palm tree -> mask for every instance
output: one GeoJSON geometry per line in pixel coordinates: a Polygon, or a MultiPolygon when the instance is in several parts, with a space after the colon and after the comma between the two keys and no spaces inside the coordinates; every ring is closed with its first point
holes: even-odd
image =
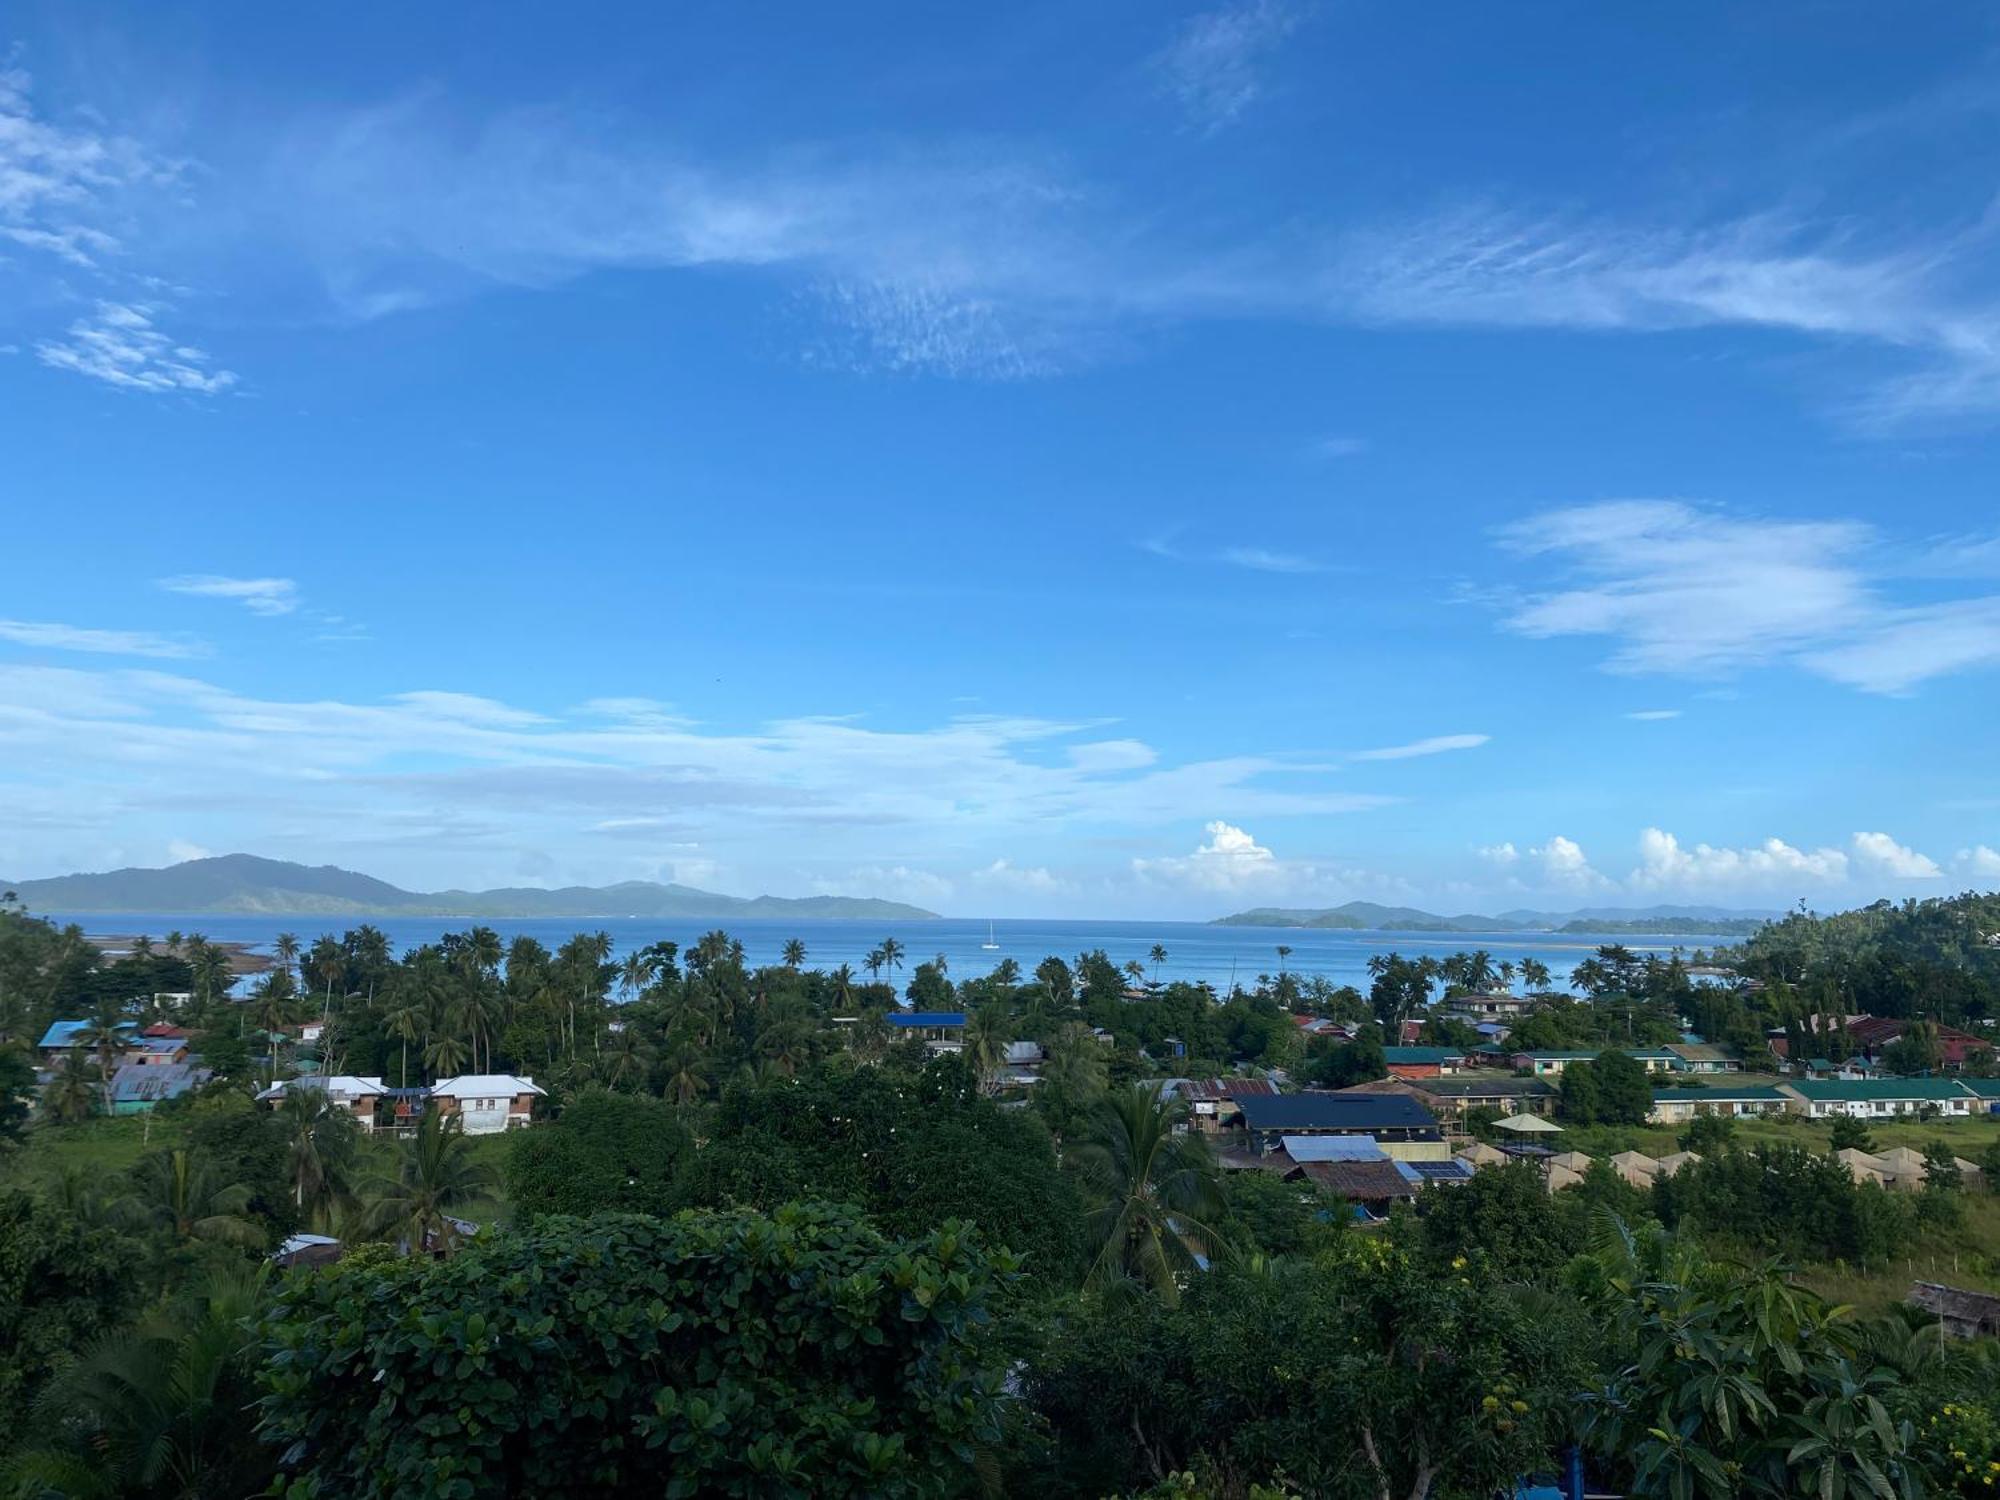
{"type": "Polygon", "coordinates": [[[1293,951],[1292,947],[1280,943],[1276,949],[1280,962],[1279,968],[1281,977],[1284,975],[1286,962],[1293,951]]]}
{"type": "Polygon", "coordinates": [[[1112,1093],[1098,1104],[1091,1137],[1071,1153],[1096,1201],[1091,1223],[1101,1246],[1088,1276],[1099,1287],[1130,1279],[1149,1287],[1170,1303],[1177,1300],[1182,1279],[1197,1266],[1198,1247],[1216,1240],[1202,1219],[1217,1202],[1216,1167],[1205,1136],[1175,1132],[1182,1107],[1179,1100],[1165,1100],[1158,1085],[1141,1085],[1112,1093]]]}
{"type": "Polygon", "coordinates": [[[401,1063],[399,1077],[399,1086],[409,1087],[407,1064],[409,1044],[423,1034],[427,1011],[420,998],[414,994],[406,993],[393,1000],[385,1020],[388,1031],[399,1039],[401,1044],[401,1063]]]}
{"type": "Polygon", "coordinates": [[[1149,953],[1149,958],[1153,966],[1153,976],[1156,983],[1160,967],[1165,963],[1168,957],[1168,951],[1163,945],[1156,943],[1151,946],[1149,953]]]}
{"type": "Polygon", "coordinates": [[[438,1030],[424,1050],[424,1061],[434,1079],[443,1079],[456,1076],[466,1064],[469,1048],[464,1038],[449,1030],[438,1030]]]}
{"type": "Polygon", "coordinates": [[[871,950],[863,962],[863,966],[869,970],[871,977],[871,982],[879,982],[881,970],[886,962],[886,957],[882,949],[879,947],[871,950]]]}
{"type": "Polygon", "coordinates": [[[108,1108],[112,1060],[128,1038],[132,1023],[125,1013],[121,1002],[109,996],[99,998],[87,1025],[71,1039],[76,1046],[94,1051],[108,1108]]]}
{"type": "Polygon", "coordinates": [[[1021,972],[1019,963],[1011,957],[1004,957],[995,966],[990,977],[994,984],[1010,990],[1018,984],[1021,972]]]}
{"type": "Polygon", "coordinates": [[[1144,964],[1135,959],[1126,962],[1123,966],[1123,971],[1135,984],[1143,981],[1145,974],[1144,964]]]}
{"type": "Polygon", "coordinates": [[[294,967],[301,951],[299,942],[296,936],[290,933],[280,933],[274,941],[273,950],[281,970],[286,974],[288,979],[295,979],[294,967]]]}
{"type": "Polygon", "coordinates": [[[881,1010],[870,1008],[862,1012],[848,1034],[848,1048],[859,1061],[866,1063],[878,1062],[886,1054],[890,1041],[887,1025],[881,1010]]]}
{"type": "Polygon", "coordinates": [[[894,972],[902,968],[906,951],[903,945],[894,937],[884,938],[879,950],[882,966],[890,971],[893,980],[894,972]]]}
{"type": "Polygon", "coordinates": [[[166,1228],[183,1244],[197,1239],[260,1249],[267,1239],[265,1231],[245,1215],[254,1193],[243,1183],[222,1184],[210,1164],[183,1147],[149,1157],[138,1170],[136,1191],[119,1202],[125,1217],[166,1228]]]}
{"type": "Polygon", "coordinates": [[[796,971],[802,968],[807,956],[806,946],[799,938],[791,938],[784,943],[782,951],[782,962],[786,968],[796,971]]]}
{"type": "Polygon", "coordinates": [[[92,1078],[88,1061],[81,1049],[71,1048],[41,1095],[43,1108],[51,1119],[61,1124],[74,1124],[88,1118],[96,1112],[105,1097],[101,1085],[92,1078]]]}
{"type": "Polygon", "coordinates": [[[690,1037],[680,1035],[670,1039],[669,1049],[664,1061],[666,1096],[679,1106],[686,1107],[699,1098],[708,1088],[708,1069],[703,1053],[690,1037]]]}
{"type": "Polygon", "coordinates": [[[638,950],[626,956],[620,967],[620,988],[629,1001],[638,997],[651,983],[657,972],[657,960],[643,950],[638,950]]]}
{"type": "Polygon", "coordinates": [[[965,1049],[982,1093],[997,1092],[1000,1071],[1005,1063],[1009,1044],[1012,1040],[1010,1019],[1004,1006],[991,1001],[977,1010],[970,1019],[965,1031],[965,1049]]]}
{"type": "Polygon", "coordinates": [[[789,1078],[796,1075],[800,1063],[810,1058],[810,1036],[804,1021],[794,1018],[782,1020],[769,1027],[759,1039],[758,1050],[782,1075],[789,1078]]]}
{"type": "Polygon", "coordinates": [[[25,1448],[0,1470],[0,1485],[9,1495],[64,1495],[79,1500],[134,1496],[144,1500],[197,1500],[201,1497],[261,1493],[271,1471],[271,1455],[257,1439],[248,1415],[255,1405],[259,1338],[256,1318],[266,1272],[215,1268],[177,1304],[157,1309],[132,1329],[103,1338],[56,1374],[36,1402],[36,1445],[25,1448]]]}
{"type": "Polygon", "coordinates": [[[630,1079],[643,1078],[653,1059],[654,1049],[634,1020],[629,1016],[614,1034],[602,1060],[605,1082],[614,1089],[630,1079]]]}
{"type": "Polygon", "coordinates": [[[324,1088],[293,1084],[287,1088],[278,1112],[287,1141],[288,1171],[294,1185],[295,1203],[308,1223],[323,1227],[331,1223],[334,1209],[348,1197],[349,1179],[358,1147],[358,1129],[352,1115],[331,1103],[324,1088]]]}
{"type": "Polygon", "coordinates": [[[448,1256],[460,1240],[454,1216],[481,1200],[491,1189],[491,1168],[471,1155],[457,1119],[432,1110],[424,1113],[414,1138],[398,1144],[389,1167],[379,1169],[370,1181],[362,1223],[369,1236],[404,1246],[411,1253],[431,1249],[448,1256]]]}
{"type": "Polygon", "coordinates": [[[831,999],[836,1007],[843,1007],[853,1003],[853,970],[851,965],[843,963],[829,975],[833,991],[831,999]]]}

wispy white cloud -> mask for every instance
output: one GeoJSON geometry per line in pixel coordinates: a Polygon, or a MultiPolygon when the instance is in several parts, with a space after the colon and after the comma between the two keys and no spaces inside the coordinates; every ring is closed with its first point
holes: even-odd
{"type": "Polygon", "coordinates": [[[99,301],[93,313],[73,322],[63,336],[38,342],[36,351],[43,364],[81,374],[122,389],[195,395],[217,395],[236,385],[238,377],[231,371],[213,368],[206,352],[171,338],[156,326],[157,305],[99,301]]]}
{"type": "Polygon", "coordinates": [[[1489,862],[1502,867],[1510,867],[1518,863],[1521,854],[1512,841],[1507,841],[1496,844],[1479,847],[1476,851],[1479,857],[1489,862]]]}
{"type": "Polygon", "coordinates": [[[1978,845],[1958,851],[1954,861],[1955,867],[1960,873],[1974,879],[2000,881],[2000,851],[1985,845],[1978,845]]]}
{"type": "Polygon", "coordinates": [[[1307,574],[1327,571],[1326,565],[1307,556],[1255,546],[1231,546],[1223,549],[1218,555],[1219,560],[1231,565],[1257,571],[1288,574],[1307,574]]]}
{"type": "Polygon", "coordinates": [[[1623,716],[1628,720],[1639,722],[1656,722],[1672,720],[1681,717],[1683,711],[1679,709],[1657,709],[1655,710],[1641,710],[1628,712],[1623,716]]]}
{"type": "Polygon", "coordinates": [[[158,587],[173,593],[222,599],[238,603],[253,614],[264,616],[279,616],[293,613],[300,605],[299,590],[294,580],[280,577],[240,578],[221,575],[200,574],[175,576],[158,580],[158,587]]]}
{"type": "Polygon", "coordinates": [[[1703,676],[1784,661],[1869,692],[1901,692],[1937,676],[2000,663],[2000,596],[1918,604],[1886,600],[1882,587],[1895,566],[1872,527],[1845,521],[1783,520],[1733,514],[1677,501],[1630,500],[1549,511],[1500,529],[1501,545],[1521,557],[1552,563],[1568,574],[1572,585],[1536,593],[1513,604],[1503,623],[1529,637],[1606,636],[1618,642],[1606,664],[1613,671],[1703,676]]]}
{"type": "Polygon", "coordinates": [[[1270,57],[1300,25],[1306,12],[1296,0],[1237,0],[1184,21],[1170,44],[1153,58],[1152,65],[1165,91],[1176,100],[1192,124],[1209,133],[1233,124],[1264,91],[1264,67],[1270,57]]]}
{"type": "Polygon", "coordinates": [[[1490,742],[1490,735],[1467,733],[1435,736],[1404,744],[1351,752],[1348,758],[1357,761],[1394,761],[1480,747],[1490,742]]]}
{"type": "Polygon", "coordinates": [[[206,644],[192,639],[142,631],[95,629],[57,623],[0,620],[0,639],[25,646],[66,651],[170,659],[190,658],[206,654],[206,644]]]}

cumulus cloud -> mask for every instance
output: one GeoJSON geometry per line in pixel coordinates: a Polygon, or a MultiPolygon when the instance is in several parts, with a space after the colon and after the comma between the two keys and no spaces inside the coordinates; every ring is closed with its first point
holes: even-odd
{"type": "Polygon", "coordinates": [[[1404,744],[1351,752],[1349,758],[1356,761],[1389,761],[1423,757],[1453,751],[1477,748],[1490,742],[1490,736],[1485,734],[1468,733],[1435,736],[1404,744]]]}
{"type": "Polygon", "coordinates": [[[1513,842],[1509,841],[1493,845],[1481,846],[1476,851],[1480,858],[1501,866],[1512,866],[1518,862],[1521,854],[1513,842]]]}
{"type": "Polygon", "coordinates": [[[1954,865],[1962,873],[1974,879],[2000,881],[2000,851],[1985,845],[1978,845],[1958,851],[1954,865]]]}
{"type": "Polygon", "coordinates": [[[1848,872],[1848,855],[1830,846],[1807,852],[1774,837],[1748,848],[1715,847],[1702,842],[1685,848],[1674,834],[1655,828],[1646,828],[1639,837],[1639,866],[1632,872],[1629,883],[1636,888],[1701,889],[1719,887],[1774,887],[1788,881],[1827,885],[1845,880],[1848,872]]]}
{"type": "Polygon", "coordinates": [[[1856,832],[1851,839],[1856,860],[1881,874],[1904,879],[1927,879],[1940,878],[1944,872],[1935,861],[1881,832],[1856,832]]]}
{"type": "Polygon", "coordinates": [[[172,593],[229,600],[240,604],[251,613],[264,616],[278,616],[292,613],[300,606],[299,592],[294,579],[276,577],[244,578],[204,574],[175,576],[158,580],[158,587],[172,593]]]}
{"type": "Polygon", "coordinates": [[[974,872],[971,878],[979,884],[1013,892],[1050,895],[1069,892],[1073,887],[1070,881],[1041,866],[1020,867],[1003,857],[974,872]]]}
{"type": "Polygon", "coordinates": [[[1597,889],[1612,883],[1593,867],[1581,846],[1567,836],[1555,835],[1543,844],[1528,851],[1529,857],[1538,862],[1542,878],[1548,885],[1579,890],[1597,889]]]}
{"type": "Polygon", "coordinates": [[[1213,820],[1204,825],[1205,840],[1191,855],[1133,859],[1132,870],[1142,878],[1184,884],[1208,891],[1231,892],[1270,881],[1282,871],[1273,851],[1258,844],[1250,832],[1221,820],[1213,820]]]}
{"type": "Polygon", "coordinates": [[[1505,614],[1505,628],[1533,638],[1602,635],[1615,643],[1605,666],[1616,672],[1712,676],[1775,663],[1791,664],[1843,684],[1878,693],[1903,692],[1939,675],[2000,664],[2000,597],[1920,604],[1890,601],[1882,590],[1894,563],[1873,528],[1849,521],[1783,520],[1737,515],[1672,500],[1627,500],[1548,511],[1500,529],[1501,546],[1544,569],[1551,565],[1569,574],[1567,586],[1528,595],[1505,614]]]}

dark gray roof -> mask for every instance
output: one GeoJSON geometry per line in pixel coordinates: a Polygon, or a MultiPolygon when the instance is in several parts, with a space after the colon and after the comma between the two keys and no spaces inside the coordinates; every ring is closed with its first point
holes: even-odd
{"type": "Polygon", "coordinates": [[[1479,1096],[1518,1096],[1537,1097],[1552,1096],[1558,1092],[1554,1086],[1541,1079],[1506,1076],[1479,1078],[1459,1077],[1417,1080],[1414,1085],[1426,1093],[1443,1098],[1459,1098],[1479,1096]]]}
{"type": "Polygon", "coordinates": [[[1247,1126],[1252,1130],[1305,1131],[1313,1130],[1436,1129],[1436,1118],[1417,1100],[1403,1093],[1314,1093],[1249,1095],[1237,1100],[1247,1126]]]}

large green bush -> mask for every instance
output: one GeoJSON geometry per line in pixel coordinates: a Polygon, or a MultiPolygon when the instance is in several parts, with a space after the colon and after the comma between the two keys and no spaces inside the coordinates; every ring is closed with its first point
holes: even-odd
{"type": "Polygon", "coordinates": [[[768,1217],[751,1211],[545,1219],[531,1231],[476,1241],[448,1262],[370,1260],[287,1282],[266,1321],[263,1418],[294,1497],[420,1497],[805,1496],[947,1497],[971,1490],[980,1459],[1002,1439],[1000,1377],[986,1346],[990,1302],[1015,1275],[1013,1259],[955,1223],[911,1241],[890,1241],[845,1208],[793,1204],[768,1217]]]}

